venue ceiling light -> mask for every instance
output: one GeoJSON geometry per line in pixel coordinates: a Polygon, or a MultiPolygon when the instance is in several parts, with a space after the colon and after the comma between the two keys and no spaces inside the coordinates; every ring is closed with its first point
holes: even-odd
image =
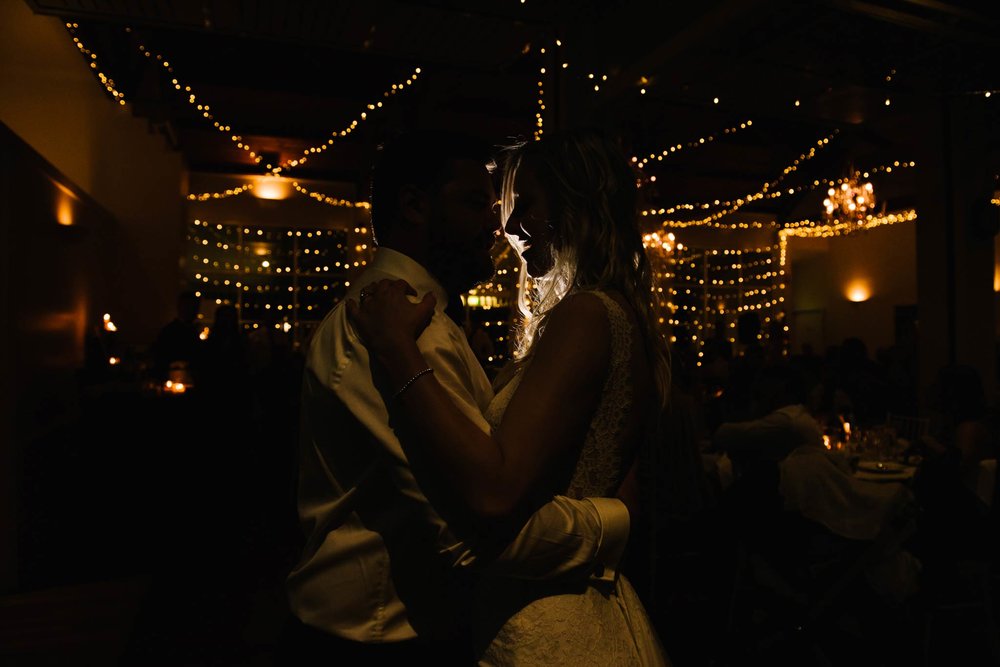
{"type": "Polygon", "coordinates": [[[824,200],[825,216],[829,224],[843,224],[848,226],[848,231],[855,231],[863,228],[872,215],[875,205],[874,191],[871,182],[860,183],[853,175],[836,186],[830,187],[824,200]]]}

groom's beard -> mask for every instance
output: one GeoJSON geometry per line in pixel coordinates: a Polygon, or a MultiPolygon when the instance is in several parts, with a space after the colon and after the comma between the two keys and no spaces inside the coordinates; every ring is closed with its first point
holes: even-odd
{"type": "MultiPolygon", "coordinates": [[[[451,298],[458,298],[458,296],[493,278],[496,270],[490,253],[484,249],[488,241],[485,237],[472,243],[467,241],[457,242],[450,238],[432,238],[428,255],[428,268],[446,290],[451,298]]],[[[494,237],[490,234],[490,240],[494,237]]]]}

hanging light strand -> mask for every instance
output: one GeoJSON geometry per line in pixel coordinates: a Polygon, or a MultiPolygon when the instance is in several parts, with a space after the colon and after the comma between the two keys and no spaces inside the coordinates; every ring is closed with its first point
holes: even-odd
{"type": "Polygon", "coordinates": [[[371,204],[367,201],[356,201],[333,197],[319,192],[311,191],[302,186],[297,182],[293,181],[292,184],[296,191],[317,201],[328,205],[338,207],[357,208],[370,210],[371,204]]]}
{"type": "MultiPolygon", "coordinates": [[[[755,222],[722,223],[711,221],[698,220],[687,221],[667,221],[666,227],[679,228],[709,226],[722,229],[742,229],[776,227],[783,226],[776,221],[755,222]]],[[[679,210],[709,209],[714,206],[732,207],[739,200],[716,200],[712,202],[688,203],[677,204],[669,208],[647,209],[641,212],[642,216],[671,215],[679,210]]],[[[845,177],[837,180],[815,180],[811,183],[797,186],[793,188],[771,191],[763,195],[760,199],[773,199],[814,190],[820,187],[838,187],[849,179],[845,177]]],[[[892,163],[854,172],[854,178],[869,178],[872,174],[884,173],[891,174],[893,171],[916,167],[915,161],[896,161],[892,163]]]]}
{"type": "Polygon", "coordinates": [[[196,194],[188,194],[186,198],[191,201],[206,201],[212,199],[222,199],[243,194],[248,191],[253,189],[254,186],[251,182],[242,186],[225,190],[220,192],[208,192],[196,194]]]}
{"type": "Polygon", "coordinates": [[[118,90],[113,79],[105,74],[99,67],[97,54],[86,47],[78,36],[77,31],[79,27],[79,23],[66,23],[65,26],[75,45],[81,53],[111,98],[121,106],[125,105],[125,94],[118,90]]]}
{"type": "MultiPolygon", "coordinates": [[[[843,236],[855,231],[857,227],[849,223],[825,224],[810,220],[804,220],[789,225],[779,231],[779,238],[798,237],[809,238],[843,236]]],[[[868,229],[908,222],[917,221],[917,214],[915,209],[908,209],[901,212],[881,215],[870,215],[866,217],[863,227],[868,229]]]]}
{"type": "Polygon", "coordinates": [[[834,130],[831,134],[817,141],[815,146],[811,147],[783,169],[781,174],[775,179],[764,184],[760,191],[738,198],[733,204],[702,219],[693,221],[685,221],[665,220],[661,222],[664,227],[673,226],[678,226],[677,223],[688,223],[684,226],[700,226],[708,225],[727,215],[735,212],[747,204],[764,198],[774,188],[778,185],[790,174],[798,170],[800,165],[810,160],[838,134],[840,130],[834,130]]]}
{"type": "Polygon", "coordinates": [[[644,169],[646,165],[653,161],[661,161],[665,158],[687,149],[700,147],[713,142],[721,135],[733,134],[748,127],[752,126],[752,120],[749,119],[744,122],[737,125],[692,141],[672,145],[660,153],[651,153],[646,157],[640,158],[634,155],[630,160],[640,169],[644,169]]]}
{"type": "Polygon", "coordinates": [[[198,96],[189,85],[184,84],[177,76],[171,61],[161,53],[154,52],[143,44],[139,44],[138,49],[146,58],[156,62],[169,77],[171,84],[177,92],[181,92],[188,105],[197,111],[200,116],[212,124],[215,129],[226,136],[239,149],[247,153],[255,164],[260,164],[263,159],[238,133],[233,133],[231,125],[219,121],[212,112],[209,104],[199,101],[198,96]]]}
{"type": "MultiPolygon", "coordinates": [[[[240,134],[232,132],[232,126],[217,120],[209,105],[199,101],[197,95],[190,86],[183,83],[179,80],[169,60],[160,53],[154,52],[141,44],[137,47],[146,57],[156,61],[170,76],[170,82],[176,90],[185,94],[187,103],[196,109],[203,118],[212,123],[213,127],[224,134],[241,150],[245,151],[256,164],[262,164],[263,158],[240,134]]],[[[341,130],[331,132],[329,137],[325,142],[305,149],[299,158],[287,160],[277,165],[265,164],[265,168],[276,175],[291,168],[305,163],[310,155],[324,152],[339,138],[348,136],[358,128],[359,124],[367,119],[369,112],[380,110],[384,107],[383,99],[377,99],[371,103],[367,104],[365,109],[341,130]]],[[[388,99],[412,86],[422,72],[422,68],[416,67],[411,75],[399,83],[394,83],[382,93],[381,98],[388,99]]]]}
{"type": "Polygon", "coordinates": [[[331,132],[328,138],[325,142],[306,148],[299,158],[288,160],[275,167],[268,166],[272,173],[277,174],[307,162],[310,156],[324,152],[334,145],[336,140],[348,136],[358,128],[361,122],[367,120],[369,113],[377,111],[384,107],[383,99],[388,99],[408,89],[418,78],[422,72],[422,67],[416,67],[409,77],[399,83],[393,83],[390,88],[384,91],[380,99],[366,105],[366,109],[360,112],[358,116],[340,130],[331,132]]]}
{"type": "MultiPolygon", "coordinates": [[[[535,128],[533,132],[533,137],[536,141],[540,139],[544,133],[544,113],[546,108],[545,103],[545,78],[546,72],[545,61],[544,58],[539,66],[539,72],[536,84],[537,89],[536,93],[537,97],[537,108],[535,116],[535,128]]],[[[545,56],[547,49],[543,46],[539,52],[541,56],[545,56]]]]}
{"type": "Polygon", "coordinates": [[[801,164],[810,160],[834,138],[839,134],[839,129],[835,129],[832,133],[817,141],[815,146],[811,146],[807,151],[803,153],[790,164],[783,169],[782,174],[769,183],[765,183],[761,191],[765,193],[780,184],[788,175],[797,171],[801,164]]]}

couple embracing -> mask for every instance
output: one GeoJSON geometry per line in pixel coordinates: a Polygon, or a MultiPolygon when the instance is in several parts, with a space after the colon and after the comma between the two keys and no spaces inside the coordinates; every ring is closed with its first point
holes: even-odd
{"type": "Polygon", "coordinates": [[[337,664],[397,664],[425,658],[433,664],[533,665],[660,665],[668,662],[637,595],[618,570],[637,503],[634,463],[641,443],[652,436],[669,387],[668,354],[651,305],[651,274],[636,222],[636,177],[616,145],[597,132],[559,133],[506,151],[498,212],[489,149],[467,139],[444,134],[404,136],[382,148],[372,178],[372,224],[377,243],[374,260],[315,332],[309,351],[303,387],[298,512],[308,541],[287,583],[291,608],[290,657],[328,656],[337,664]],[[449,316],[460,295],[494,275],[491,248],[502,231],[522,259],[514,359],[491,386],[459,326],[449,316]]]}

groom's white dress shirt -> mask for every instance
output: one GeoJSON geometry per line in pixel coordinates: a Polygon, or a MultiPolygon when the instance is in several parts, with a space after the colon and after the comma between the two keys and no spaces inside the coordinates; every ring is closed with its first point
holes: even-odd
{"type": "MultiPolygon", "coordinates": [[[[598,498],[579,500],[558,496],[540,508],[499,556],[484,557],[472,542],[463,542],[432,507],[420,485],[431,493],[424,476],[419,485],[391,423],[383,398],[373,383],[368,354],[340,304],[326,316],[310,343],[303,386],[298,499],[299,514],[307,541],[302,557],[287,580],[291,610],[304,623],[336,636],[364,642],[392,642],[423,636],[449,636],[462,609],[462,576],[478,571],[524,579],[568,577],[613,579],[630,530],[628,512],[619,500],[598,498]]],[[[421,297],[431,291],[438,301],[431,323],[418,339],[418,346],[454,403],[486,432],[490,428],[482,416],[494,393],[462,330],[444,313],[448,294],[420,264],[392,249],[378,248],[370,267],[352,284],[346,295],[357,300],[361,287],[384,278],[406,280],[421,297]]]]}

